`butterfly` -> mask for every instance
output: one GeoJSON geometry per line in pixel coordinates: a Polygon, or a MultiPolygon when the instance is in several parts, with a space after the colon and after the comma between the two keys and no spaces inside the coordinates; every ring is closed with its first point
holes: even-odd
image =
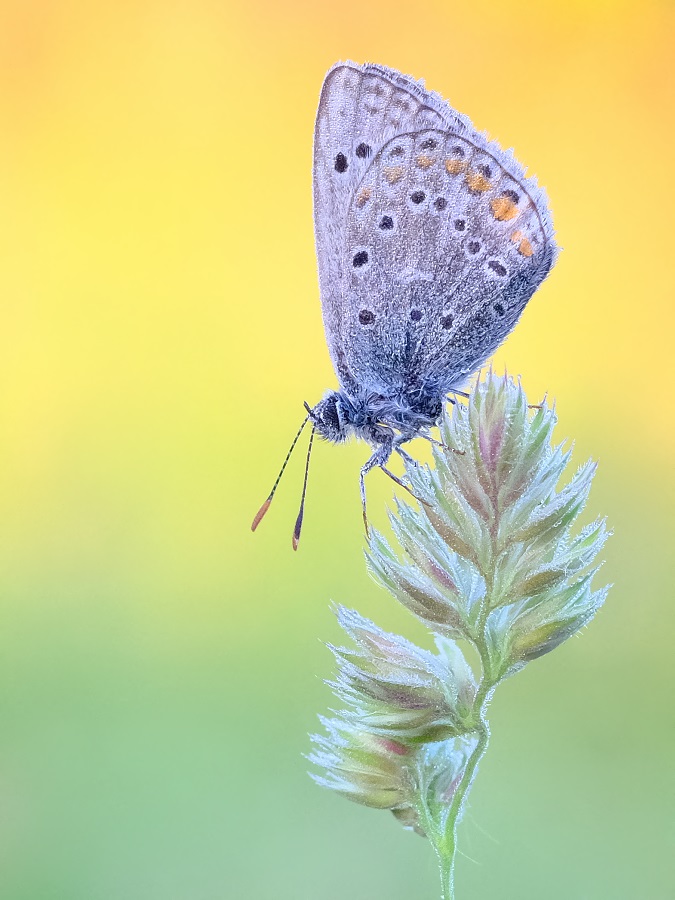
{"type": "Polygon", "coordinates": [[[364,523],[367,531],[365,475],[377,466],[405,488],[405,484],[386,467],[393,453],[411,461],[402,445],[419,436],[433,441],[429,429],[438,424],[446,399],[452,399],[512,331],[528,301],[550,271],[558,253],[545,193],[507,150],[503,150],[437,94],[426,90],[422,82],[380,65],[347,62],[334,65],[326,75],[320,95],[314,135],[314,222],[323,318],[329,351],[339,385],[308,411],[271,492],[251,524],[254,531],[270,505],[283,471],[306,423],[312,423],[300,509],[292,538],[296,550],[302,525],[310,455],[314,435],[337,444],[354,435],[370,444],[372,452],[359,473],[364,523]]]}

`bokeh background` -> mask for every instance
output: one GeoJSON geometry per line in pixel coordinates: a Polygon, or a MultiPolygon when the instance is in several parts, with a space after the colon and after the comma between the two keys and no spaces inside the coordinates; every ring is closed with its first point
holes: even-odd
{"type": "MultiPolygon", "coordinates": [[[[674,7],[651,0],[460,2],[218,0],[1,0],[0,7],[0,894],[3,900],[313,900],[434,898],[439,894],[431,849],[384,813],[363,809],[315,787],[306,776],[307,733],[329,705],[330,656],[319,640],[338,640],[329,601],[342,601],[421,642],[425,635],[365,573],[357,475],[366,447],[316,448],[301,550],[289,546],[301,485],[302,453],[292,463],[269,517],[254,537],[248,528],[309,402],[335,383],[322,333],[312,232],[311,161],[313,119],[323,74],[336,59],[373,60],[421,77],[521,158],[547,187],[563,255],[495,361],[520,374],[533,402],[547,391],[558,400],[559,436],[575,439],[577,461],[593,455],[600,464],[587,515],[606,514],[614,531],[601,577],[616,584],[592,627],[500,688],[492,706],[493,739],[465,815],[457,878],[458,898],[589,899],[675,898],[675,801],[673,687],[673,267],[674,7]]],[[[369,484],[372,518],[382,527],[393,486],[375,472],[369,484]]]]}

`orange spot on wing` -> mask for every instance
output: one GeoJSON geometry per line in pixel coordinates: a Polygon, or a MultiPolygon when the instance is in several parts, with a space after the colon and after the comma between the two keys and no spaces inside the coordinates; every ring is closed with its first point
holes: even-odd
{"type": "Polygon", "coordinates": [[[424,168],[429,168],[434,163],[434,159],[426,154],[421,154],[416,157],[416,162],[419,167],[424,168]]]}
{"type": "Polygon", "coordinates": [[[372,188],[368,187],[363,187],[357,195],[356,199],[356,203],[359,208],[362,208],[367,202],[370,198],[372,194],[372,188]]]}
{"type": "Polygon", "coordinates": [[[460,159],[454,158],[449,158],[445,160],[445,167],[448,174],[455,175],[465,171],[467,164],[460,159]]]}
{"type": "Polygon", "coordinates": [[[470,190],[476,192],[482,192],[486,191],[491,187],[491,183],[485,176],[478,172],[472,172],[466,175],[466,183],[470,190]]]}
{"type": "Polygon", "coordinates": [[[494,216],[498,221],[507,221],[516,217],[519,211],[517,206],[513,201],[506,197],[499,197],[491,201],[491,209],[494,216]]]}
{"type": "Polygon", "coordinates": [[[517,249],[520,254],[526,257],[531,257],[534,252],[531,242],[527,238],[522,231],[518,230],[511,235],[511,240],[517,244],[517,249]]]}
{"type": "Polygon", "coordinates": [[[386,180],[391,184],[398,182],[403,176],[406,170],[401,166],[393,166],[391,167],[384,167],[383,173],[386,180]]]}

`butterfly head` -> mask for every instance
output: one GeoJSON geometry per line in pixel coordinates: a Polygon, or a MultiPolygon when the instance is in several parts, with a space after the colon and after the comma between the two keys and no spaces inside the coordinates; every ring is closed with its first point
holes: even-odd
{"type": "Polygon", "coordinates": [[[312,408],[305,404],[307,411],[316,431],[320,437],[333,443],[341,443],[346,441],[353,429],[353,419],[350,406],[341,393],[333,391],[327,394],[317,405],[312,408]]]}

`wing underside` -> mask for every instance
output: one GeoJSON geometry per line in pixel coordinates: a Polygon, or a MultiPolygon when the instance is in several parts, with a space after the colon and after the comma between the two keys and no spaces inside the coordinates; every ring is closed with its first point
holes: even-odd
{"type": "Polygon", "coordinates": [[[411,79],[381,67],[338,64],[326,76],[317,114],[314,155],[314,198],[316,241],[324,322],[332,360],[342,387],[349,392],[397,393],[413,384],[433,384],[444,390],[473,372],[496,348],[514,326],[522,310],[553,264],[556,248],[545,196],[511,155],[474,130],[469,120],[411,79]]]}

